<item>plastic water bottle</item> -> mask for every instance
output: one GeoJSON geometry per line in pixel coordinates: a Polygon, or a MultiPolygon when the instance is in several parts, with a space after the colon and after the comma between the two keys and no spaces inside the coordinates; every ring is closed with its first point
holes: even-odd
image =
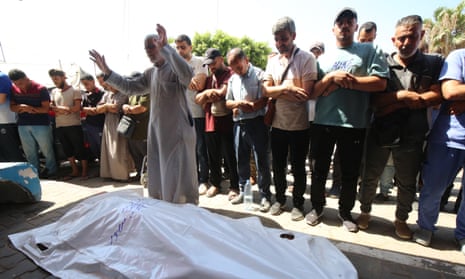
{"type": "Polygon", "coordinates": [[[244,199],[244,206],[245,210],[253,210],[253,200],[252,187],[249,180],[247,180],[245,185],[244,186],[243,195],[244,193],[243,201],[244,199]]]}

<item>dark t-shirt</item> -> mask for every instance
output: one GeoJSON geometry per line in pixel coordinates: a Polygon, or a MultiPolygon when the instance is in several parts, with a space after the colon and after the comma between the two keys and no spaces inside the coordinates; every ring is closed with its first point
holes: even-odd
{"type": "MultiPolygon", "coordinates": [[[[412,90],[420,94],[429,90],[432,85],[440,83],[439,76],[444,60],[443,56],[432,54],[424,54],[417,51],[412,62],[405,67],[401,65],[394,59],[395,53],[387,57],[391,77],[388,81],[386,92],[391,92],[401,90],[412,90]]],[[[401,108],[392,113],[382,117],[383,121],[400,125],[401,140],[406,144],[422,143],[429,129],[427,109],[425,108],[415,110],[406,108],[401,108]]]]}
{"type": "MultiPolygon", "coordinates": [[[[102,98],[105,92],[97,88],[92,92],[86,92],[85,96],[82,102],[82,107],[95,107],[100,103],[102,98]]],[[[99,114],[95,115],[87,115],[86,118],[85,123],[92,126],[99,127],[103,128],[105,119],[105,115],[103,114],[99,114]]]]}
{"type": "MultiPolygon", "coordinates": [[[[46,87],[35,82],[31,80],[31,86],[26,92],[22,92],[17,86],[13,84],[12,91],[11,99],[14,103],[19,104],[24,104],[29,105],[35,107],[41,107],[43,101],[50,101],[50,96],[49,92],[46,87]]],[[[18,121],[17,123],[19,126],[24,125],[49,125],[50,123],[49,114],[47,113],[34,114],[26,113],[18,113],[18,121]]]]}
{"type": "MultiPolygon", "coordinates": [[[[212,103],[208,103],[205,107],[206,115],[206,125],[205,130],[206,132],[219,131],[221,132],[230,131],[232,132],[233,123],[232,118],[232,113],[224,116],[218,117],[212,115],[212,103]]],[[[220,88],[224,85],[227,86],[230,78],[233,74],[233,72],[228,66],[225,71],[212,75],[208,76],[206,80],[206,89],[216,89],[220,88]]],[[[219,102],[225,103],[225,98],[219,102]]]]}

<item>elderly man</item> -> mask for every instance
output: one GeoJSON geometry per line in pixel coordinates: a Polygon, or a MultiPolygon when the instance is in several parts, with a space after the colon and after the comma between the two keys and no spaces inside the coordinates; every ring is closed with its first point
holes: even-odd
{"type": "Polygon", "coordinates": [[[184,59],[177,54],[176,50],[168,45],[166,31],[162,25],[157,24],[158,35],[154,34],[146,36],[145,43],[145,48],[147,55],[154,66],[146,70],[141,77],[133,78],[126,78],[112,71],[108,66],[104,57],[94,50],[89,51],[91,58],[105,75],[105,81],[112,86],[129,95],[142,95],[150,91],[151,96],[150,117],[148,132],[148,155],[147,166],[149,170],[148,175],[148,190],[151,197],[175,203],[189,203],[198,204],[197,175],[195,153],[195,131],[193,125],[193,120],[189,110],[186,98],[186,90],[191,81],[193,74],[191,69],[184,59]]]}
{"type": "MultiPolygon", "coordinates": [[[[442,100],[438,78],[443,62],[442,56],[424,54],[419,51],[418,47],[424,35],[422,20],[420,16],[412,15],[400,19],[397,23],[392,41],[397,51],[388,56],[387,60],[390,67],[391,78],[388,83],[386,92],[373,94],[373,99],[375,114],[373,125],[367,137],[365,165],[365,170],[360,191],[361,214],[357,221],[360,229],[368,228],[373,201],[375,197],[377,184],[391,153],[398,184],[397,201],[394,224],[396,235],[403,240],[412,238],[412,233],[406,222],[415,197],[417,181],[417,177],[423,157],[423,148],[426,135],[429,129],[427,111],[428,107],[439,104],[442,100]],[[399,130],[398,141],[392,144],[381,142],[388,139],[386,131],[399,130]]],[[[393,139],[397,139],[397,134],[393,139]]]]}

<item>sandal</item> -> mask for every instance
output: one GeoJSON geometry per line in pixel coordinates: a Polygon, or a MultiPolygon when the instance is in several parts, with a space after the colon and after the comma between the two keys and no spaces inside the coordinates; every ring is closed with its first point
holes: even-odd
{"type": "Polygon", "coordinates": [[[207,189],[206,196],[210,198],[216,196],[219,192],[219,188],[215,186],[211,186],[208,190],[207,189]]]}
{"type": "Polygon", "coordinates": [[[236,191],[238,190],[230,190],[228,194],[228,201],[230,201],[237,197],[240,194],[236,191]]]}

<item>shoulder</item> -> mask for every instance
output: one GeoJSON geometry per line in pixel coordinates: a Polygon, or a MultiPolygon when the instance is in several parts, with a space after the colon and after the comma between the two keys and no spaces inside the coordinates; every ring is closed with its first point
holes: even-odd
{"type": "Polygon", "coordinates": [[[200,57],[196,56],[192,56],[190,61],[188,61],[190,62],[188,63],[195,67],[201,66],[200,67],[204,66],[203,65],[203,59],[200,57]]]}
{"type": "Polygon", "coordinates": [[[465,57],[465,48],[461,48],[463,49],[457,49],[450,52],[446,59],[447,60],[452,60],[459,59],[463,60],[465,57]]]}

